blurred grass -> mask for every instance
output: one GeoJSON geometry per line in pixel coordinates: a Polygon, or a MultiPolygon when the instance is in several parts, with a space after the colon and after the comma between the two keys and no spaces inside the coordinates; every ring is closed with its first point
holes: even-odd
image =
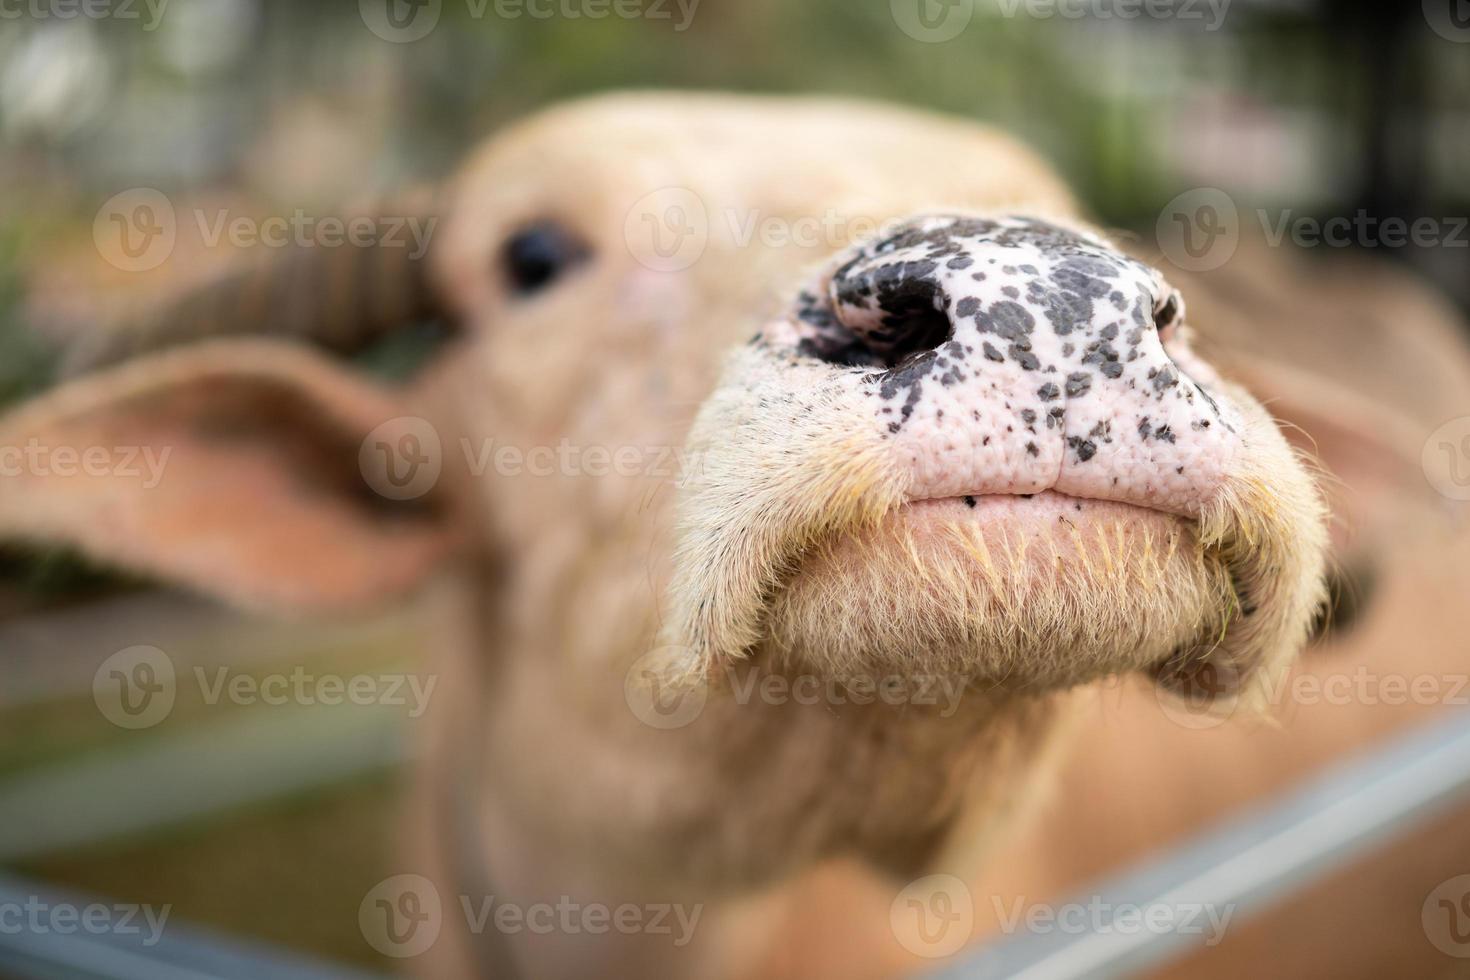
{"type": "MultiPolygon", "coordinates": [[[[340,960],[385,968],[358,930],[359,901],[377,881],[399,871],[404,773],[389,768],[368,776],[325,775],[323,784],[315,790],[238,806],[180,823],[162,824],[118,838],[9,863],[19,873],[116,900],[171,905],[177,918],[340,960]]],[[[210,614],[202,608],[198,620],[148,638],[166,647],[177,677],[174,706],[165,721],[145,730],[123,731],[106,720],[92,699],[89,665],[74,683],[75,691],[0,711],[0,790],[12,790],[33,774],[52,774],[103,759],[130,761],[168,743],[225,728],[243,714],[301,713],[303,707],[207,701],[202,684],[220,685],[219,668],[227,667],[230,684],[303,670],[310,678],[380,676],[418,670],[423,622],[411,612],[318,626],[278,624],[222,613],[210,614]]],[[[38,628],[46,647],[63,644],[69,657],[101,656],[123,642],[115,634],[116,615],[81,628],[65,623],[55,637],[38,628]],[[84,637],[99,628],[102,632],[91,644],[84,637]]],[[[325,722],[329,713],[356,710],[352,705],[306,707],[325,722]]],[[[371,708],[401,716],[402,727],[410,725],[407,707],[371,708]]],[[[126,600],[149,610],[170,608],[147,600],[126,600]]],[[[218,757],[213,765],[235,773],[229,757],[218,757]]],[[[150,786],[136,786],[130,793],[150,794],[150,786]]],[[[55,815],[75,823],[74,813],[55,815]]]]}
{"type": "MultiPolygon", "coordinates": [[[[211,704],[202,684],[218,685],[217,672],[226,667],[229,679],[248,678],[257,684],[268,677],[301,668],[313,677],[397,674],[418,671],[414,648],[416,637],[412,631],[392,629],[377,634],[352,631],[342,636],[286,626],[265,630],[253,624],[241,623],[227,644],[206,632],[191,640],[171,643],[167,652],[176,669],[175,700],[167,719],[153,728],[134,732],[121,732],[98,711],[90,686],[72,696],[11,708],[0,713],[0,779],[52,764],[78,760],[93,751],[104,751],[124,740],[132,748],[152,739],[169,739],[193,725],[206,724],[233,711],[261,710],[254,706],[235,706],[226,693],[211,704]],[[248,659],[220,656],[220,650],[245,647],[258,649],[280,648],[278,655],[248,659]],[[204,673],[204,682],[196,680],[196,669],[204,673]]],[[[111,636],[106,642],[119,648],[128,645],[111,636]]]]}
{"type": "Polygon", "coordinates": [[[401,835],[397,817],[403,795],[403,776],[387,773],[289,800],[253,808],[191,828],[176,829],[165,838],[121,845],[99,846],[16,865],[19,872],[55,884],[131,902],[171,906],[174,918],[389,972],[391,966],[364,941],[358,922],[359,903],[377,882],[404,869],[397,857],[401,835]]]}
{"type": "Polygon", "coordinates": [[[21,306],[24,294],[21,257],[27,242],[26,230],[19,219],[6,220],[0,213],[0,408],[42,391],[50,384],[54,376],[55,352],[49,349],[21,323],[21,306]]]}

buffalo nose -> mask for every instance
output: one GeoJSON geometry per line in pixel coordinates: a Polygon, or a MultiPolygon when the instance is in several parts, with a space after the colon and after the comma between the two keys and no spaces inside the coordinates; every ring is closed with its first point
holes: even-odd
{"type": "Polygon", "coordinates": [[[1214,376],[1191,356],[1178,331],[1184,315],[1182,300],[1158,272],[1091,234],[1032,218],[918,217],[844,255],[803,295],[792,320],[798,353],[863,370],[855,379],[867,386],[879,425],[914,472],[913,493],[922,497],[1057,490],[1190,512],[1197,509],[1230,454],[1237,419],[1205,386],[1214,376]]]}

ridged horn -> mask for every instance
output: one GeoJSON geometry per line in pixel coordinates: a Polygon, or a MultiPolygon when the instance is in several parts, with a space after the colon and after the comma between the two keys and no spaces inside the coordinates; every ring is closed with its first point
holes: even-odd
{"type": "Polygon", "coordinates": [[[288,245],[222,275],[172,301],[152,305],[106,329],[91,331],[76,338],[63,354],[62,373],[70,376],[125,361],[146,353],[210,338],[245,335],[296,339],[343,355],[361,351],[405,326],[439,317],[444,313],[429,280],[428,267],[432,246],[423,249],[408,231],[408,220],[417,220],[425,241],[431,243],[436,221],[435,198],[426,194],[412,196],[413,208],[378,207],[366,214],[380,222],[403,221],[403,229],[394,242],[380,241],[368,246],[288,245]]]}

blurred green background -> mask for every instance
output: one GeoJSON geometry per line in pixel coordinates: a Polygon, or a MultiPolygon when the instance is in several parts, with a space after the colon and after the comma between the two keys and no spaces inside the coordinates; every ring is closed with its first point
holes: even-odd
{"type": "MultiPolygon", "coordinates": [[[[1241,204],[1319,215],[1470,215],[1470,44],[1431,29],[1418,3],[1233,1],[1218,25],[1203,3],[1159,19],[1006,16],[1003,0],[973,0],[973,19],[954,39],[930,44],[899,30],[894,0],[701,0],[684,31],[677,4],[648,2],[668,17],[568,17],[578,0],[557,0],[554,16],[504,15],[496,5],[445,0],[438,28],[413,43],[390,43],[367,29],[359,3],[342,0],[172,0],[154,25],[140,2],[140,20],[18,16],[0,22],[0,404],[48,385],[62,325],[110,316],[109,297],[127,291],[126,275],[104,267],[91,247],[92,220],[108,197],[133,186],[247,202],[270,214],[302,207],[326,214],[398,186],[443,178],[465,150],[506,121],[562,98],[611,88],[660,87],[838,93],[906,102],[992,122],[1026,137],[1059,166],[1101,222],[1149,238],[1165,202],[1191,187],[1223,187],[1241,204]]],[[[357,931],[356,904],[376,880],[397,870],[392,848],[406,719],[258,718],[181,707],[156,731],[120,732],[93,708],[90,673],[122,636],[166,648],[180,663],[327,664],[354,670],[413,662],[414,612],[387,615],[379,622],[307,629],[266,625],[90,569],[65,554],[0,554],[0,657],[10,658],[0,712],[0,815],[69,814],[64,847],[11,824],[0,858],[28,874],[134,901],[173,903],[179,916],[361,964],[378,962],[357,931]],[[200,804],[132,822],[78,816],[77,787],[97,771],[111,772],[130,806],[155,793],[146,775],[178,758],[180,781],[203,780],[200,804]],[[324,751],[310,777],[275,784],[253,770],[308,732],[343,752],[324,751]],[[243,746],[237,759],[178,754],[210,740],[243,746]],[[231,769],[260,785],[230,788],[231,769]]],[[[1470,306],[1470,249],[1386,249],[1470,306]]]]}

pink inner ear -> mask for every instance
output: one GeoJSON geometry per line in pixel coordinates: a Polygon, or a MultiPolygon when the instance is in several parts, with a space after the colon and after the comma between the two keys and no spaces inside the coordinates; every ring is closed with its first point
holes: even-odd
{"type": "Polygon", "coordinates": [[[410,511],[373,494],[358,467],[358,448],[375,424],[395,415],[394,400],[303,351],[258,350],[258,343],[230,343],[227,351],[164,355],[68,386],[0,422],[0,444],[27,453],[20,468],[6,467],[0,504],[0,533],[34,541],[72,544],[98,560],[161,577],[241,605],[293,612],[327,612],[374,602],[405,592],[423,579],[448,547],[448,535],[431,493],[410,511]],[[61,464],[74,458],[91,460],[88,466],[61,464]]]}

